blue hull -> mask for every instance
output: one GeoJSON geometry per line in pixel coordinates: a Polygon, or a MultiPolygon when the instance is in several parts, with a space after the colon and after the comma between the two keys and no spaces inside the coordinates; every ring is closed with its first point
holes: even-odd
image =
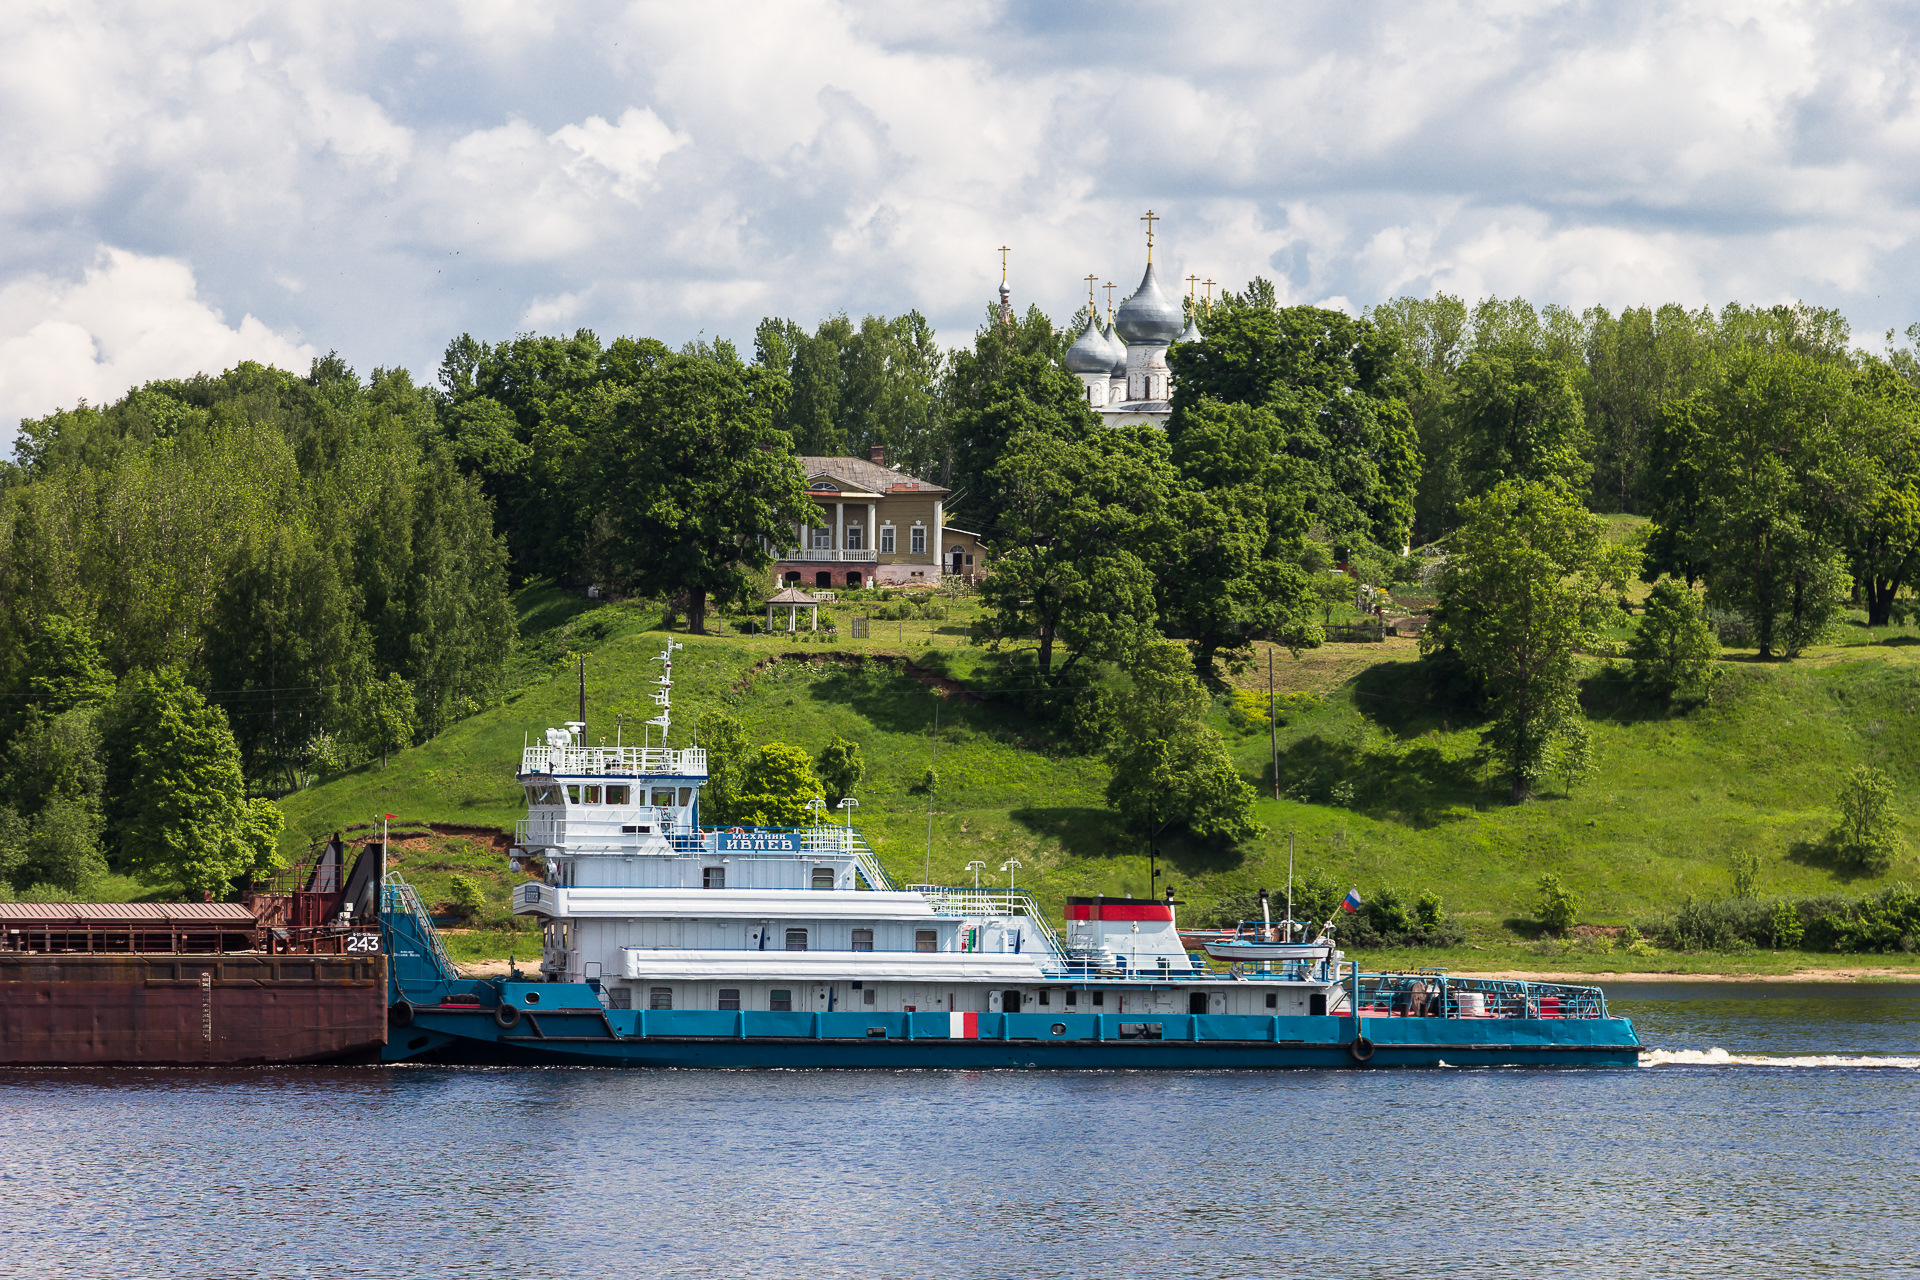
{"type": "Polygon", "coordinates": [[[887,1015],[600,1011],[597,1007],[549,1010],[502,1029],[490,1009],[416,1009],[410,1025],[391,1030],[387,1059],[658,1068],[1006,1069],[1010,1068],[1165,1070],[1372,1067],[1634,1066],[1640,1044],[1628,1019],[1482,1019],[1366,1018],[1358,1025],[1365,1039],[1356,1045],[1356,1022],[1348,1018],[1101,1015],[979,1015],[978,1038],[951,1038],[947,1014],[887,1015]]]}

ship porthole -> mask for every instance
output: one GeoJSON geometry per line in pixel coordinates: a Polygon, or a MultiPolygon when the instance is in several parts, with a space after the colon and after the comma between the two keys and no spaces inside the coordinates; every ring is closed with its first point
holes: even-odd
{"type": "Polygon", "coordinates": [[[538,1004],[540,1000],[539,994],[535,992],[526,992],[523,997],[526,1004],[538,1004]]]}
{"type": "Polygon", "coordinates": [[[1053,1023],[1050,1028],[1050,1034],[1058,1036],[1062,1036],[1066,1034],[1066,1029],[1065,1024],[1059,1023],[1053,1023]]]}

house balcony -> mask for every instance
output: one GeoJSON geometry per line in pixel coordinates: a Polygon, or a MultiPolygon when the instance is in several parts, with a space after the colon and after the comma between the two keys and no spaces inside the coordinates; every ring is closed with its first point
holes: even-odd
{"type": "Polygon", "coordinates": [[[842,563],[876,563],[877,551],[865,549],[826,549],[800,548],[786,551],[780,557],[781,561],[790,563],[807,562],[842,563]]]}

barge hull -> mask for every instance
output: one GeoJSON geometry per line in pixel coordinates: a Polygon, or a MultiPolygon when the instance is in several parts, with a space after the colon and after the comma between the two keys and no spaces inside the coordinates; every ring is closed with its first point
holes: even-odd
{"type": "Polygon", "coordinates": [[[0,1066],[221,1066],[332,1061],[378,1057],[387,1040],[387,967],[385,955],[88,954],[78,955],[0,953],[0,1066]]]}
{"type": "Polygon", "coordinates": [[[550,1009],[501,1028],[492,1008],[437,1008],[415,1009],[411,1033],[396,1037],[386,1053],[391,1061],[418,1055],[474,1063],[556,1063],[644,1068],[951,1069],[1064,1069],[1189,1070],[1377,1067],[1636,1066],[1640,1047],[1629,1019],[1481,1019],[1363,1018],[1357,1045],[1355,1020],[1336,1017],[1226,1017],[1162,1015],[1152,1019],[1162,1038],[1128,1038],[1122,1030],[1145,1020],[1135,1015],[979,1015],[977,1039],[945,1035],[950,1015],[647,1014],[586,1008],[550,1009]],[[673,1034],[714,1020],[737,1026],[734,1035],[673,1034]]]}

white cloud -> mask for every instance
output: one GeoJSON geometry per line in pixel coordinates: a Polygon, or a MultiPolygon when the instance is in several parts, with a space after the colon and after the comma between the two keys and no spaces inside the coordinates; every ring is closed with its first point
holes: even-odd
{"type": "Polygon", "coordinates": [[[248,359],[303,373],[317,353],[314,347],[276,333],[251,314],[234,327],[198,296],[193,273],[186,263],[104,247],[79,281],[32,276],[0,288],[0,428],[10,438],[22,417],[37,417],[84,399],[98,405],[116,400],[130,388],[152,379],[216,373],[248,359]]]}
{"type": "MultiPolygon", "coordinates": [[[[1403,291],[1497,292],[1570,305],[1808,299],[1843,308],[1864,334],[1920,317],[1920,54],[1908,10],[1890,0],[1683,0],[1666,6],[1449,3],[1371,7],[1321,0],[1280,7],[1191,0],[1086,7],[780,0],[580,6],[541,2],[267,4],[265,0],[161,0],[144,7],[71,0],[0,9],[0,290],[44,307],[11,323],[9,342],[37,332],[53,367],[82,369],[60,299],[101,243],[191,264],[202,289],[266,330],[310,334],[360,368],[400,362],[428,375],[450,336],[581,325],[681,342],[700,330],[746,342],[759,315],[923,311],[943,336],[969,333],[998,283],[996,246],[1011,244],[1014,296],[1064,317],[1081,303],[1089,270],[1130,290],[1141,269],[1140,212],[1160,211],[1162,273],[1234,286],[1266,273],[1288,300],[1342,299],[1359,308],[1403,291]]],[[[54,404],[98,391],[79,378],[54,404]]]]}

